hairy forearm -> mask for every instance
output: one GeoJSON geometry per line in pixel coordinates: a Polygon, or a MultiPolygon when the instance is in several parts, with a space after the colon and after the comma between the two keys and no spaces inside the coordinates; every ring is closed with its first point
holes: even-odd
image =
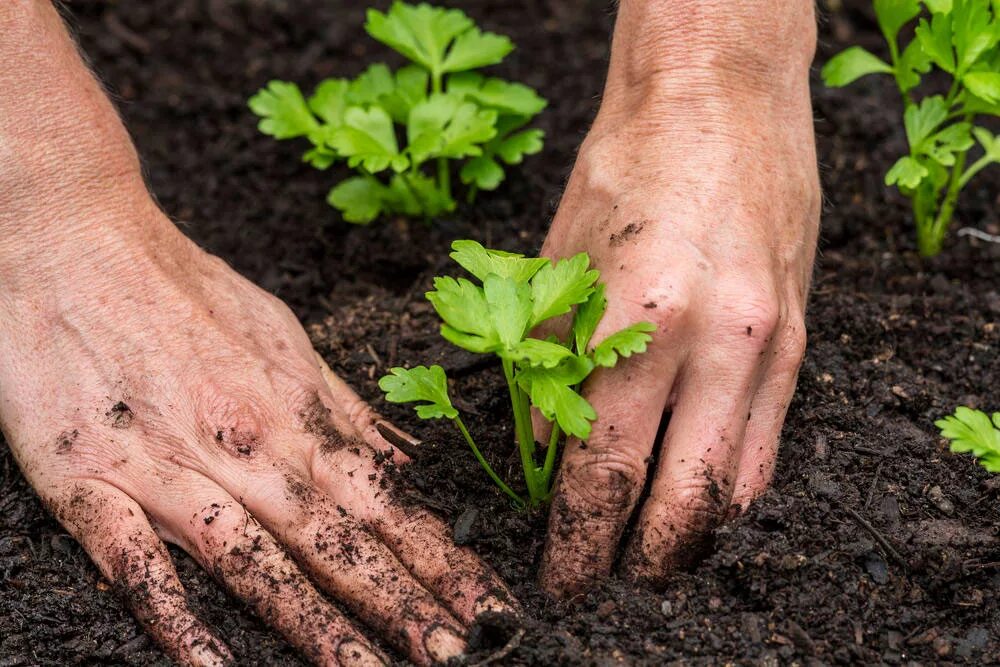
{"type": "Polygon", "coordinates": [[[694,114],[727,113],[727,107],[739,108],[756,99],[781,99],[807,90],[809,68],[817,42],[813,0],[621,0],[614,35],[603,112],[635,114],[638,108],[654,114],[687,110],[694,114]]]}
{"type": "Polygon", "coordinates": [[[48,0],[10,0],[0,4],[0,142],[0,278],[8,289],[28,272],[36,276],[39,264],[52,260],[58,247],[75,247],[76,257],[95,249],[91,233],[95,228],[105,231],[108,245],[116,243],[114,226],[126,220],[120,211],[137,206],[147,198],[135,152],[127,133],[104,92],[84,64],[57,11],[48,0]]]}

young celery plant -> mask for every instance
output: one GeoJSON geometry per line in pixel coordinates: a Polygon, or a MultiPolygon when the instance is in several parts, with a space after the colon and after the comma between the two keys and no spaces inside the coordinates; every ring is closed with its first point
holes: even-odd
{"type": "Polygon", "coordinates": [[[440,332],[451,343],[475,353],[497,355],[501,363],[513,412],[515,434],[523,471],[526,499],[513,490],[489,465],[451,401],[445,371],[439,366],[392,369],[379,383],[391,403],[419,402],[415,410],[422,419],[446,418],[452,420],[487,473],[518,507],[537,506],[549,500],[557,450],[561,440],[570,437],[586,440],[597,414],[579,392],[580,385],[597,366],[613,367],[620,358],[644,352],[655,326],[644,321],[624,328],[591,347],[591,339],[608,305],[596,270],[591,269],[586,252],[558,262],[488,249],[473,241],[455,241],[451,257],[481,283],[477,284],[465,278],[438,277],[427,297],[443,321],[440,332]],[[563,340],[553,336],[544,340],[528,335],[536,326],[576,310],[568,339],[563,340]],[[551,424],[551,437],[540,461],[530,411],[533,405],[551,424]]]}

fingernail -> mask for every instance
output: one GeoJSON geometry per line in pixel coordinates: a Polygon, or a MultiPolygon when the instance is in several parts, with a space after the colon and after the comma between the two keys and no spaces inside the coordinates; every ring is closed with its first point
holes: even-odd
{"type": "Polygon", "coordinates": [[[234,659],[227,649],[214,641],[208,641],[210,642],[198,643],[191,648],[190,655],[192,663],[200,667],[223,667],[234,664],[234,659]]]}
{"type": "Polygon", "coordinates": [[[385,422],[376,422],[375,427],[381,437],[394,446],[411,459],[416,459],[419,455],[419,447],[422,443],[419,441],[408,439],[394,429],[385,422]]]}
{"type": "Polygon", "coordinates": [[[489,595],[477,601],[474,607],[474,614],[477,616],[484,613],[491,612],[506,614],[517,615],[517,610],[508,602],[494,595],[489,595]]]}
{"type": "Polygon", "coordinates": [[[424,641],[425,648],[431,659],[437,662],[444,662],[463,653],[465,648],[465,641],[456,631],[444,626],[438,626],[426,635],[424,641]]]}
{"type": "Polygon", "coordinates": [[[356,665],[362,667],[385,667],[389,663],[371,648],[355,640],[345,640],[340,643],[337,648],[337,658],[341,665],[356,665]]]}

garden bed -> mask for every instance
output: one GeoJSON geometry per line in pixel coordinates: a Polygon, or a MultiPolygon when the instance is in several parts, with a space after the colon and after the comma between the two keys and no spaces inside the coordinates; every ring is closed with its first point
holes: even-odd
{"type": "MultiPolygon", "coordinates": [[[[414,502],[426,502],[460,527],[456,538],[474,548],[508,580],[532,614],[525,633],[501,664],[657,664],[675,659],[756,663],[1000,662],[1000,485],[968,457],[949,454],[932,422],[958,405],[1000,409],[1000,247],[954,236],[938,260],[917,259],[904,201],[882,185],[883,173],[905,147],[892,81],[867,79],[849,90],[814,89],[822,180],[828,203],[809,313],[810,346],[787,422],[774,487],[744,515],[717,531],[710,556],[691,570],[673,574],[665,592],[641,591],[612,579],[572,609],[546,601],[533,583],[544,538],[545,518],[515,513],[486,477],[448,424],[418,423],[409,407],[384,404],[375,382],[390,366],[440,362],[460,384],[463,409],[487,453],[509,479],[518,473],[499,370],[440,341],[436,317],[421,295],[447,261],[450,240],[473,237],[490,246],[534,252],[539,246],[603,84],[612,19],[609,2],[506,0],[456,2],[487,28],[511,35],[518,47],[499,71],[536,88],[553,103],[539,118],[548,138],[543,154],[529,158],[499,190],[433,227],[391,220],[360,229],[341,223],[323,199],[334,178],[299,162],[300,146],[258,135],[245,99],[271,77],[313,83],[329,75],[354,75],[373,57],[392,57],[360,32],[364,3],[315,0],[224,2],[159,0],[142,3],[82,3],[71,15],[84,49],[116,98],[142,155],[153,192],[192,237],[296,309],[328,363],[382,412],[429,442],[426,454],[405,472],[414,502]]],[[[166,663],[71,538],[45,512],[0,441],[0,665],[166,663]]],[[[178,551],[172,550],[195,612],[220,631],[243,664],[297,665],[301,658],[178,551]]],[[[881,49],[867,1],[826,1],[819,61],[853,43],[881,49]]],[[[958,223],[1000,233],[1000,170],[992,169],[970,186],[958,211],[958,223]]],[[[487,637],[480,659],[498,648],[487,637]]]]}

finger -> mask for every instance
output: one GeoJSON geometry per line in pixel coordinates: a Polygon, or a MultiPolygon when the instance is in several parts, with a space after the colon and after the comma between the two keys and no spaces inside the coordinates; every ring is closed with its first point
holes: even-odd
{"type": "Polygon", "coordinates": [[[345,605],[363,621],[383,633],[394,646],[420,664],[442,661],[460,654],[465,649],[461,625],[407,570],[387,546],[378,540],[340,506],[303,476],[286,470],[277,478],[264,474],[255,478],[255,488],[248,489],[244,501],[247,508],[271,534],[280,541],[320,587],[345,605]]]}
{"type": "Polygon", "coordinates": [[[759,325],[739,332],[731,332],[729,340],[706,341],[691,357],[678,383],[678,396],[663,441],[656,473],[636,527],[636,531],[626,551],[624,565],[629,576],[655,585],[660,583],[670,568],[684,565],[698,556],[706,538],[728,514],[752,400],[756,394],[772,343],[771,329],[759,325]]]}
{"type": "Polygon", "coordinates": [[[158,538],[139,505],[120,491],[101,482],[76,482],[67,493],[50,503],[58,519],[81,544],[106,578],[118,587],[137,618],[146,630],[173,660],[183,665],[216,666],[233,664],[233,658],[229,650],[188,608],[184,591],[163,542],[158,538]]]}
{"type": "MultiPolygon", "coordinates": [[[[330,368],[323,358],[317,352],[315,356],[323,378],[330,393],[331,410],[336,409],[344,412],[351,428],[373,447],[381,450],[390,445],[401,453],[399,457],[394,457],[394,462],[400,464],[408,462],[418,450],[420,442],[391,423],[383,419],[342,380],[330,368]]],[[[342,424],[333,424],[342,429],[342,424]]]]}
{"type": "Polygon", "coordinates": [[[785,329],[780,340],[773,353],[775,358],[767,373],[767,377],[755,397],[739,463],[732,502],[735,511],[745,510],[754,499],[768,487],[772,476],[777,457],[782,427],[797,384],[798,371],[805,352],[806,342],[805,327],[800,320],[785,329]]]}
{"type": "Polygon", "coordinates": [[[426,510],[402,506],[396,501],[389,485],[382,482],[382,472],[374,460],[374,452],[367,449],[357,454],[346,449],[325,458],[314,472],[314,480],[338,504],[344,507],[384,542],[408,570],[428,589],[444,602],[455,615],[469,625],[478,615],[487,611],[518,613],[517,603],[503,582],[469,549],[456,547],[448,526],[426,510]]]}
{"type": "Polygon", "coordinates": [[[567,597],[581,593],[597,579],[609,575],[621,535],[640,495],[647,472],[647,464],[676,370],[677,359],[666,338],[662,337],[650,345],[647,354],[620,361],[615,368],[597,370],[585,387],[584,395],[596,410],[598,417],[586,442],[569,439],[566,445],[551,508],[547,541],[540,572],[541,585],[552,595],[567,597]]]}
{"type": "Polygon", "coordinates": [[[276,629],[316,664],[366,667],[387,665],[388,661],[334,606],[321,595],[287,554],[243,507],[221,489],[208,487],[205,491],[191,493],[164,518],[172,532],[181,536],[180,545],[220,581],[234,597],[246,601],[265,622],[276,629]]]}

